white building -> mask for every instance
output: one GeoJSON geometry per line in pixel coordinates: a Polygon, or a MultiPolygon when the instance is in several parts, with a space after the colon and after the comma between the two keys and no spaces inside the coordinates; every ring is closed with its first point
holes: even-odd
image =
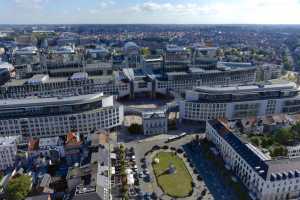
{"type": "Polygon", "coordinates": [[[300,195],[300,158],[281,158],[274,160],[264,154],[250,143],[244,142],[236,135],[233,133],[219,121],[215,120],[207,121],[206,134],[208,139],[213,142],[220,153],[226,164],[242,182],[248,190],[250,197],[254,200],[271,200],[294,199],[299,199],[300,195]]]}
{"type": "Polygon", "coordinates": [[[140,48],[136,43],[132,42],[127,42],[124,46],[125,61],[126,67],[131,68],[135,68],[140,67],[141,63],[140,48]]]}
{"type": "Polygon", "coordinates": [[[270,83],[263,85],[234,86],[228,87],[212,87],[202,86],[186,92],[185,100],[180,102],[180,118],[184,120],[203,121],[219,118],[224,118],[231,120],[254,116],[264,116],[285,113],[295,113],[300,111],[300,99],[299,90],[295,83],[290,82],[274,83],[275,84],[270,83]]]}
{"type": "Polygon", "coordinates": [[[192,49],[192,58],[191,67],[201,68],[206,69],[210,69],[214,68],[217,62],[217,52],[218,48],[216,47],[197,46],[194,46],[192,49]]]}
{"type": "Polygon", "coordinates": [[[213,86],[218,85],[222,86],[229,85],[252,84],[255,82],[255,73],[256,67],[248,63],[214,63],[214,66],[208,70],[200,68],[192,67],[187,71],[174,72],[166,72],[163,77],[160,67],[160,60],[153,60],[155,66],[146,66],[137,69],[127,68],[120,71],[112,71],[111,63],[107,62],[101,62],[84,65],[84,68],[76,66],[62,67],[60,66],[56,69],[49,69],[52,76],[42,81],[37,81],[35,85],[28,84],[41,75],[30,78],[33,74],[40,74],[32,71],[30,66],[17,66],[17,76],[25,79],[13,80],[5,83],[0,89],[0,98],[23,98],[29,96],[59,96],[68,94],[77,95],[88,94],[102,92],[106,95],[114,95],[118,97],[122,97],[136,93],[157,93],[166,94],[171,90],[181,92],[199,86],[213,86]],[[81,76],[87,73],[88,75],[81,76]]]}
{"type": "Polygon", "coordinates": [[[165,111],[149,111],[143,113],[142,118],[143,131],[145,135],[162,134],[163,134],[167,133],[168,129],[168,119],[166,115],[165,111]]]}
{"type": "Polygon", "coordinates": [[[28,46],[20,49],[16,49],[14,50],[12,55],[13,59],[13,64],[16,65],[33,64],[38,64],[40,61],[39,51],[36,47],[32,46],[28,46]]]}
{"type": "Polygon", "coordinates": [[[0,170],[4,170],[10,167],[14,167],[15,162],[16,160],[17,148],[17,144],[19,137],[15,136],[12,136],[8,137],[0,137],[0,170]]]}
{"type": "Polygon", "coordinates": [[[287,156],[290,158],[300,157],[300,144],[295,144],[297,145],[289,146],[286,147],[287,151],[287,156]]]}
{"type": "Polygon", "coordinates": [[[164,52],[164,68],[165,72],[179,71],[186,70],[191,62],[190,56],[190,52],[187,48],[178,46],[176,45],[167,45],[167,46],[164,52]]]}
{"type": "Polygon", "coordinates": [[[257,79],[261,81],[266,81],[272,79],[276,79],[280,78],[282,71],[283,68],[282,65],[279,65],[266,63],[262,65],[259,65],[257,68],[257,79]]]}
{"type": "Polygon", "coordinates": [[[99,147],[98,156],[98,164],[96,182],[96,191],[100,198],[104,200],[112,200],[111,189],[111,180],[112,172],[111,174],[112,167],[111,169],[110,150],[110,145],[108,142],[101,147],[99,147]]]}
{"type": "Polygon", "coordinates": [[[0,101],[0,136],[11,136],[13,135],[22,136],[22,140],[25,142],[30,138],[50,137],[64,135],[71,131],[74,131],[85,134],[89,134],[97,130],[110,129],[120,126],[122,124],[124,111],[123,110],[123,106],[114,103],[113,96],[105,96],[101,93],[96,94],[84,95],[67,97],[37,98],[31,98],[7,100],[0,101]]]}

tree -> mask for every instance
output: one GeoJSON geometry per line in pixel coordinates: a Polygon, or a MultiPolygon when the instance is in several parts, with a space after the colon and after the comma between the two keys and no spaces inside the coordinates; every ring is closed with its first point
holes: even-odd
{"type": "Polygon", "coordinates": [[[10,180],[7,186],[6,193],[8,200],[24,200],[27,196],[30,191],[31,187],[31,181],[30,177],[25,175],[20,175],[22,176],[15,177],[10,180]]]}
{"type": "Polygon", "coordinates": [[[272,145],[273,144],[273,140],[272,139],[267,137],[263,137],[261,140],[261,146],[264,148],[266,148],[272,145]]]}
{"type": "Polygon", "coordinates": [[[271,153],[271,155],[272,157],[285,156],[287,155],[287,151],[285,147],[281,146],[276,146],[278,147],[275,147],[271,153]]]}
{"type": "Polygon", "coordinates": [[[128,131],[133,134],[137,134],[142,132],[142,129],[140,125],[138,124],[134,124],[136,123],[132,124],[128,127],[128,131]]]}
{"type": "Polygon", "coordinates": [[[255,137],[251,138],[251,143],[255,145],[255,146],[259,146],[259,139],[255,137]]]}
{"type": "Polygon", "coordinates": [[[284,129],[280,129],[277,131],[276,132],[274,136],[274,140],[278,143],[284,145],[288,144],[289,141],[293,139],[293,134],[291,130],[287,128],[282,128],[284,129]]]}
{"type": "Polygon", "coordinates": [[[292,129],[293,133],[299,137],[300,135],[300,122],[297,122],[296,124],[292,126],[292,129]]]}
{"type": "Polygon", "coordinates": [[[147,56],[151,54],[151,52],[149,48],[142,48],[141,51],[142,55],[147,56]]]}
{"type": "Polygon", "coordinates": [[[290,61],[289,62],[288,57],[285,52],[285,56],[284,54],[283,59],[282,63],[283,61],[283,66],[285,70],[290,71],[292,70],[292,65],[290,61]]]}

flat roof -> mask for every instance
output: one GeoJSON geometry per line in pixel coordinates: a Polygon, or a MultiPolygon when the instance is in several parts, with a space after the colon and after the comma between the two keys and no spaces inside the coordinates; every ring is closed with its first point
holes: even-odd
{"type": "Polygon", "coordinates": [[[238,92],[254,92],[265,91],[284,90],[289,90],[293,89],[294,90],[298,90],[298,88],[296,84],[292,82],[284,82],[282,83],[274,83],[276,84],[269,83],[261,84],[257,84],[242,86],[235,86],[219,87],[201,86],[195,87],[195,91],[200,92],[219,93],[230,93],[230,94],[238,92]]]}
{"type": "Polygon", "coordinates": [[[85,102],[91,102],[96,100],[100,100],[106,97],[102,93],[98,93],[96,94],[92,94],[76,96],[64,97],[57,97],[45,98],[33,97],[21,99],[10,99],[0,100],[0,108],[3,109],[14,109],[20,107],[44,106],[65,105],[79,104],[85,102]]]}
{"type": "Polygon", "coordinates": [[[161,118],[165,118],[166,117],[166,113],[164,111],[158,110],[160,111],[149,111],[143,112],[142,117],[143,115],[143,119],[161,118]]]}
{"type": "MultiPolygon", "coordinates": [[[[32,77],[31,78],[21,79],[11,79],[11,80],[7,82],[2,86],[0,87],[12,87],[21,86],[28,82],[32,77]]],[[[95,76],[88,76],[87,80],[99,80],[102,82],[108,82],[113,80],[113,76],[111,75],[97,75],[95,76]]],[[[69,77],[48,77],[50,78],[43,82],[44,83],[51,83],[66,82],[70,81],[69,77]]]]}
{"type": "Polygon", "coordinates": [[[13,144],[18,140],[19,136],[8,136],[6,137],[0,137],[0,145],[8,145],[13,144]]]}
{"type": "Polygon", "coordinates": [[[171,52],[184,52],[188,50],[184,47],[179,46],[175,45],[167,45],[166,47],[166,51],[171,52]]]}

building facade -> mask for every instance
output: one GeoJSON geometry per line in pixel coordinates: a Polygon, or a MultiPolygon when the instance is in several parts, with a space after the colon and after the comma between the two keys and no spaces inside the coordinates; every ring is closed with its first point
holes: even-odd
{"type": "Polygon", "coordinates": [[[286,147],[287,151],[287,155],[289,158],[293,158],[300,157],[300,144],[296,144],[292,146],[288,146],[286,147]]]}
{"type": "Polygon", "coordinates": [[[91,133],[96,130],[109,129],[120,126],[122,124],[124,111],[122,106],[115,103],[112,96],[105,96],[101,93],[99,94],[82,95],[78,96],[66,97],[42,98],[17,99],[0,101],[0,136],[7,136],[16,135],[21,136],[23,141],[26,141],[30,138],[50,137],[64,135],[71,131],[76,131],[80,133],[87,134],[91,133]]]}
{"type": "Polygon", "coordinates": [[[191,62],[191,55],[188,49],[174,45],[168,45],[165,50],[164,53],[164,71],[167,72],[180,71],[189,69],[188,68],[188,66],[191,62]]]}
{"type": "Polygon", "coordinates": [[[236,86],[228,87],[212,87],[202,86],[186,92],[185,100],[180,102],[180,118],[184,120],[203,121],[220,118],[224,118],[231,120],[254,116],[264,116],[285,113],[297,113],[300,109],[300,102],[299,89],[295,83],[287,82],[273,84],[271,83],[263,85],[236,86]]]}
{"type": "Polygon", "coordinates": [[[258,149],[249,143],[243,141],[218,120],[211,120],[207,122],[206,133],[207,138],[216,146],[225,163],[242,182],[248,190],[251,199],[256,200],[271,200],[294,199],[298,199],[300,196],[300,161],[297,157],[293,159],[287,158],[272,159],[264,154],[258,149]]]}
{"type": "Polygon", "coordinates": [[[11,136],[9,137],[0,137],[0,170],[4,170],[10,167],[14,167],[16,159],[17,149],[17,144],[19,137],[15,136],[11,136]]]}
{"type": "Polygon", "coordinates": [[[265,81],[273,79],[277,79],[281,77],[283,67],[281,65],[269,64],[262,64],[264,65],[259,65],[257,68],[257,80],[261,81],[265,81]]]}
{"type": "Polygon", "coordinates": [[[147,111],[149,112],[144,112],[142,116],[142,122],[144,135],[145,135],[164,134],[168,132],[168,119],[165,111],[147,111]]]}

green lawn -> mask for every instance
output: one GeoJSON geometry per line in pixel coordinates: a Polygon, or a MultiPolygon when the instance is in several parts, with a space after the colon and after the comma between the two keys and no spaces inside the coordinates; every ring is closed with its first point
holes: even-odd
{"type": "Polygon", "coordinates": [[[160,161],[159,164],[153,164],[154,173],[155,173],[157,181],[160,186],[165,193],[172,197],[185,197],[189,195],[189,194],[192,190],[192,178],[190,174],[187,169],[183,160],[173,153],[167,152],[159,152],[156,156],[155,158],[159,158],[160,161]],[[172,174],[165,173],[169,166],[171,162],[174,165],[176,169],[176,173],[172,174]]]}

